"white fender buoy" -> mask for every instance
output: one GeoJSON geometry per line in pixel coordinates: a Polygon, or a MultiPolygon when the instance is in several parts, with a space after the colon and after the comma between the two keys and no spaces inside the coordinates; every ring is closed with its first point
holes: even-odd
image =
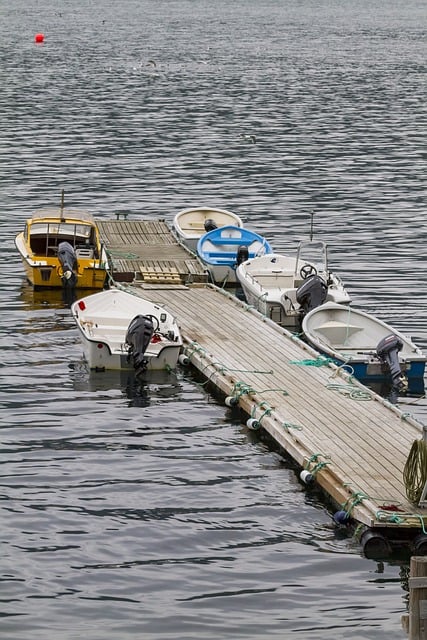
{"type": "Polygon", "coordinates": [[[188,356],[184,353],[179,355],[178,360],[179,363],[184,366],[188,366],[190,364],[190,360],[188,356]]]}
{"type": "Polygon", "coordinates": [[[307,470],[303,470],[300,474],[300,478],[305,484],[309,484],[313,483],[314,479],[314,477],[312,473],[311,473],[307,470]]]}
{"type": "Polygon", "coordinates": [[[228,396],[225,398],[225,402],[226,406],[232,407],[237,405],[238,403],[238,399],[234,396],[228,396]]]}
{"type": "Polygon", "coordinates": [[[258,430],[261,426],[260,422],[257,420],[253,418],[249,418],[246,423],[246,425],[249,429],[254,430],[258,430]]]}

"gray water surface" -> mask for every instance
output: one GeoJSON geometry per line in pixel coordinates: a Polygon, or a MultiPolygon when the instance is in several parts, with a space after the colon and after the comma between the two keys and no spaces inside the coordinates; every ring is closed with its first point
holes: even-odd
{"type": "MultiPolygon", "coordinates": [[[[342,277],[356,305],[390,322],[427,351],[426,212],[426,8],[423,2],[324,2],[189,0],[150,2],[146,0],[41,2],[16,0],[3,8],[0,66],[1,73],[0,218],[1,371],[0,386],[2,448],[1,501],[1,583],[0,636],[6,640],[123,640],[145,638],[156,640],[297,638],[319,640],[404,639],[399,617],[406,611],[408,561],[396,558],[382,564],[363,558],[354,538],[333,527],[330,508],[318,493],[301,485],[292,463],[247,431],[242,422],[185,369],[139,385],[127,374],[88,374],[76,328],[59,292],[34,292],[25,281],[13,238],[37,207],[58,205],[64,188],[67,206],[86,208],[101,219],[124,211],[135,217],[172,219],[178,210],[200,203],[235,210],[250,228],[266,235],[278,252],[294,249],[299,239],[308,238],[313,212],[315,237],[328,242],[331,267],[342,277]],[[33,43],[37,31],[46,34],[43,45],[33,43]]],[[[426,422],[426,398],[401,398],[404,409],[426,422]]]]}

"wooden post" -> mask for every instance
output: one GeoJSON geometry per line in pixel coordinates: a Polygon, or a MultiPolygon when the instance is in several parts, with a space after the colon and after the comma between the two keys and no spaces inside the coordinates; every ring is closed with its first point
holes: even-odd
{"type": "Polygon", "coordinates": [[[410,570],[409,587],[410,591],[409,600],[409,640],[427,640],[427,556],[412,556],[410,563],[410,570]]]}

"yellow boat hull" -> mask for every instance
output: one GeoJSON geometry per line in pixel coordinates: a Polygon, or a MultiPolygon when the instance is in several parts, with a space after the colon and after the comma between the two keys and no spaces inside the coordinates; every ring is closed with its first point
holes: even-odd
{"type": "MultiPolygon", "coordinates": [[[[63,273],[62,268],[58,260],[54,258],[50,258],[33,256],[34,257],[22,258],[26,276],[29,282],[36,288],[62,288],[64,285],[62,277],[63,273]]],[[[76,288],[87,289],[101,289],[105,287],[107,276],[107,271],[104,264],[93,260],[79,260],[79,264],[77,272],[77,281],[76,288]]]]}

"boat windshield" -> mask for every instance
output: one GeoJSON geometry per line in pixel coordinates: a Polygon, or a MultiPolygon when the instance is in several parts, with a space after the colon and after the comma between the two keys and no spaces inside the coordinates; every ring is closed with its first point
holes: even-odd
{"type": "Polygon", "coordinates": [[[328,260],[327,245],[322,241],[317,241],[301,241],[298,246],[297,253],[298,265],[300,261],[312,264],[321,272],[328,272],[328,260]]]}
{"type": "Polygon", "coordinates": [[[32,223],[30,232],[31,236],[60,236],[75,237],[85,239],[89,239],[91,234],[92,225],[67,223],[51,222],[53,223],[32,223]]]}

